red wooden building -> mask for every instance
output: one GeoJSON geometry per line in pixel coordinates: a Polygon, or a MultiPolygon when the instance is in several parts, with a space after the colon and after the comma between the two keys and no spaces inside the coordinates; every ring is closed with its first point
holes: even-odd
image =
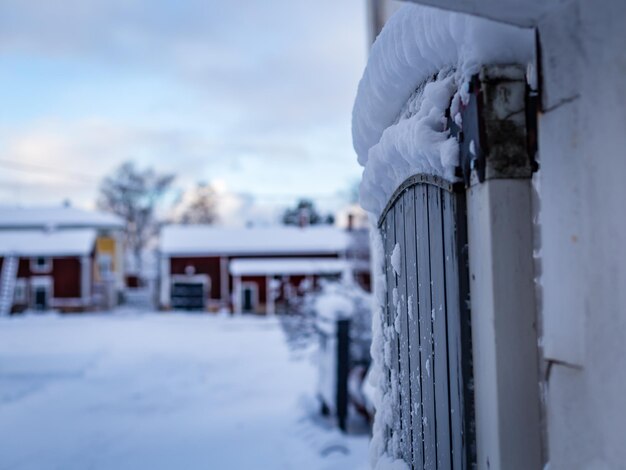
{"type": "Polygon", "coordinates": [[[162,308],[226,309],[239,312],[274,313],[286,308],[291,300],[314,288],[321,278],[338,278],[354,271],[356,266],[362,272],[356,277],[369,280],[369,267],[361,262],[353,263],[349,256],[352,239],[350,231],[327,226],[296,227],[292,226],[262,227],[235,229],[198,225],[176,226],[164,227],[161,236],[160,303],[162,308]]]}
{"type": "Polygon", "coordinates": [[[27,309],[45,310],[54,309],[62,311],[81,311],[89,309],[92,303],[93,267],[96,237],[96,229],[69,229],[60,231],[26,230],[0,230],[0,313],[20,312],[27,309]]]}
{"type": "MultiPolygon", "coordinates": [[[[3,233],[6,240],[20,238],[10,233],[15,232],[24,235],[24,243],[19,247],[28,257],[37,255],[36,251],[40,248],[46,249],[55,239],[62,240],[63,236],[55,232],[86,230],[96,231],[95,241],[90,248],[93,252],[93,262],[91,262],[91,299],[82,301],[83,307],[67,306],[62,309],[86,309],[86,305],[108,310],[117,305],[124,294],[125,289],[124,236],[124,222],[115,215],[63,205],[64,206],[0,206],[0,233],[3,233]],[[34,240],[42,241],[41,248],[34,240]]],[[[0,290],[4,289],[4,303],[0,302],[0,314],[7,312],[12,286],[16,283],[19,297],[22,281],[16,282],[13,276],[19,274],[10,269],[0,279],[0,290]]],[[[58,282],[76,283],[75,277],[70,270],[67,270],[67,281],[61,281],[59,276],[58,282]]],[[[4,243],[0,248],[6,254],[11,254],[9,245],[4,243]]],[[[62,266],[61,261],[57,261],[55,266],[62,266]]],[[[46,306],[50,308],[57,308],[51,305],[46,306]]],[[[20,268],[23,273],[25,268],[20,268]]]]}

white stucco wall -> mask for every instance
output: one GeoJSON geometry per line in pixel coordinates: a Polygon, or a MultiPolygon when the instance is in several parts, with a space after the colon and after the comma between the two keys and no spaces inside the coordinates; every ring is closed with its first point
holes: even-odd
{"type": "Polygon", "coordinates": [[[523,1],[517,0],[407,0],[414,2],[439,8],[457,11],[508,23],[526,27],[534,26],[541,17],[549,11],[568,2],[568,0],[527,0],[523,1]]]}
{"type": "Polygon", "coordinates": [[[467,215],[472,323],[472,334],[478,470],[502,469],[513,470],[528,470],[542,467],[542,446],[540,433],[531,431],[540,429],[540,416],[535,302],[533,296],[533,268],[530,181],[523,179],[494,179],[472,186],[467,193],[467,215]]]}
{"type": "Polygon", "coordinates": [[[626,457],[624,426],[626,419],[626,293],[626,207],[626,187],[622,179],[626,173],[626,99],[624,92],[626,65],[626,3],[619,1],[587,2],[580,0],[553,12],[538,23],[544,61],[543,104],[545,111],[539,122],[540,165],[541,245],[544,339],[546,359],[553,362],[547,372],[547,407],[549,455],[552,469],[591,468],[623,468],[626,457]]]}

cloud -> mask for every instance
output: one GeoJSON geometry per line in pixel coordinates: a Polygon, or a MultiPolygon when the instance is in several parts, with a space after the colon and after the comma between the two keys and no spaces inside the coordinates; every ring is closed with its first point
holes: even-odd
{"type": "Polygon", "coordinates": [[[159,171],[175,172],[177,162],[196,167],[204,161],[198,151],[207,147],[200,136],[178,132],[121,126],[114,123],[98,119],[89,119],[76,121],[45,121],[17,133],[0,132],[1,139],[0,150],[2,157],[0,164],[4,175],[10,175],[12,185],[21,187],[19,199],[26,203],[47,198],[57,201],[67,198],[79,199],[86,204],[94,200],[101,177],[108,173],[125,160],[134,159],[141,165],[148,166],[159,160],[159,171]]]}
{"type": "MultiPolygon", "coordinates": [[[[209,184],[213,191],[213,196],[215,200],[216,217],[215,224],[220,226],[237,227],[243,227],[249,224],[262,225],[269,225],[277,223],[284,208],[280,206],[261,204],[250,194],[236,192],[231,189],[225,181],[217,179],[209,183],[203,182],[203,184],[209,184]]],[[[185,208],[196,198],[199,189],[195,186],[191,186],[179,192],[176,198],[176,203],[164,211],[163,218],[167,220],[179,220],[185,208]]]]}
{"type": "Polygon", "coordinates": [[[358,0],[337,2],[330,0],[316,2],[280,0],[266,1],[202,1],[104,0],[49,2],[17,0],[5,0],[0,7],[0,52],[18,51],[128,66],[159,74],[171,74],[198,86],[213,98],[236,104],[250,116],[260,111],[264,117],[278,109],[292,119],[328,117],[329,110],[336,109],[338,98],[343,105],[350,106],[365,55],[364,20],[358,0]]]}
{"type": "MultiPolygon", "coordinates": [[[[0,5],[0,61],[17,57],[29,61],[55,62],[55,80],[46,77],[47,65],[42,65],[38,99],[32,99],[33,91],[18,84],[35,80],[28,71],[13,76],[13,86],[4,86],[0,94],[18,94],[22,99],[11,99],[23,117],[19,122],[0,121],[2,156],[22,162],[102,175],[128,158],[180,175],[179,184],[217,178],[226,179],[234,190],[254,193],[272,187],[288,190],[335,191],[340,184],[359,173],[351,147],[350,128],[351,104],[365,59],[366,38],[363,1],[359,0],[309,2],[288,0],[249,1],[163,0],[67,0],[55,3],[31,0],[4,0],[0,5]]],[[[45,185],[41,175],[15,175],[18,183],[31,185],[29,197],[44,193],[56,198],[63,192],[87,199],[89,191],[51,188],[60,178],[49,176],[45,185]]]]}
{"type": "Polygon", "coordinates": [[[0,166],[5,174],[11,174],[11,185],[24,188],[19,198],[24,199],[24,191],[28,196],[25,201],[41,199],[43,194],[53,194],[52,199],[59,200],[71,197],[72,192],[79,191],[81,199],[94,200],[100,179],[126,160],[134,160],[141,166],[153,166],[157,171],[177,174],[177,186],[183,187],[214,179],[216,174],[241,173],[242,169],[250,166],[270,168],[279,168],[297,159],[302,163],[308,160],[307,150],[296,141],[278,141],[270,137],[256,136],[241,139],[234,143],[212,140],[200,132],[181,129],[132,126],[96,118],[75,121],[59,120],[44,120],[22,131],[0,131],[0,166]]]}
{"type": "Polygon", "coordinates": [[[266,205],[260,204],[252,195],[243,193],[238,193],[231,190],[226,182],[222,180],[214,180],[211,185],[216,189],[217,208],[218,218],[217,223],[222,226],[241,227],[249,223],[252,223],[264,225],[276,223],[281,212],[281,208],[271,205],[266,205]]]}

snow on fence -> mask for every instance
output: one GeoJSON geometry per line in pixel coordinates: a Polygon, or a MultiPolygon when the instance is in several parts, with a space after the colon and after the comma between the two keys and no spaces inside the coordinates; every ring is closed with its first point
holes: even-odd
{"type": "Polygon", "coordinates": [[[476,466],[476,450],[467,234],[466,189],[487,179],[529,178],[534,168],[528,139],[526,105],[532,101],[527,94],[524,65],[532,59],[533,38],[530,32],[480,19],[411,5],[401,9],[389,22],[375,43],[359,88],[353,112],[353,144],[364,169],[360,200],[378,226],[375,241],[374,283],[378,307],[373,319],[372,374],[378,390],[371,454],[373,466],[378,469],[467,469],[476,466]]]}

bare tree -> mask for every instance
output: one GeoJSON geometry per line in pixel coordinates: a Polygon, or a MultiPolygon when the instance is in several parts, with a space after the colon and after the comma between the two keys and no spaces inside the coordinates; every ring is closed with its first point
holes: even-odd
{"type": "Polygon", "coordinates": [[[155,209],[159,200],[169,188],[175,177],[171,174],[158,174],[152,168],[138,169],[133,162],[128,161],[122,164],[110,175],[104,178],[100,186],[100,192],[97,204],[100,209],[114,213],[126,221],[126,246],[131,249],[138,269],[141,270],[141,257],[142,251],[150,239],[156,232],[158,228],[155,217],[155,209]]]}
{"type": "Polygon", "coordinates": [[[204,183],[198,183],[197,185],[183,194],[177,203],[174,209],[174,218],[176,222],[184,224],[211,224],[215,222],[217,218],[217,195],[215,190],[211,185],[204,183]]]}

